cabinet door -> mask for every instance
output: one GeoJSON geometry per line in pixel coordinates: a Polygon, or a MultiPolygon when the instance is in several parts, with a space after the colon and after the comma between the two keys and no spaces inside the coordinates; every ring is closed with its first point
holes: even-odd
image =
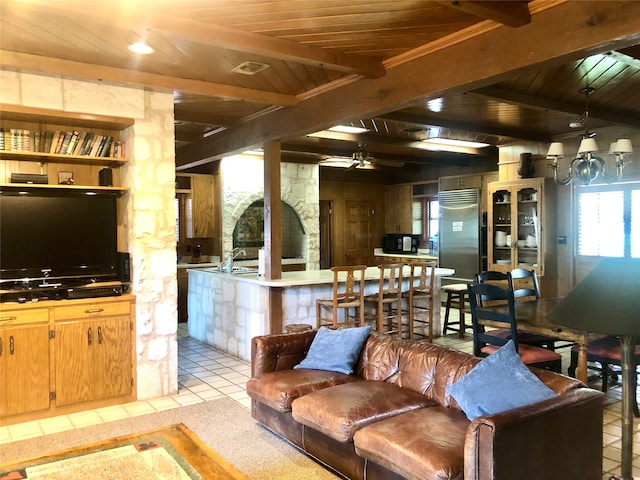
{"type": "Polygon", "coordinates": [[[193,227],[193,237],[197,238],[214,236],[213,205],[213,177],[209,175],[193,175],[191,179],[193,227]]]}
{"type": "Polygon", "coordinates": [[[50,372],[49,328],[48,324],[42,324],[7,327],[0,329],[0,416],[14,415],[41,410],[49,409],[50,372]]]}
{"type": "Polygon", "coordinates": [[[108,318],[84,321],[80,320],[57,324],[56,339],[56,405],[61,406],[123,395],[131,392],[131,341],[130,320],[126,317],[120,318],[108,318]]]}
{"type": "Polygon", "coordinates": [[[412,185],[395,185],[393,186],[387,186],[385,193],[385,229],[386,233],[412,233],[412,185]]]}
{"type": "Polygon", "coordinates": [[[489,191],[488,230],[487,236],[488,250],[488,269],[507,272],[514,268],[515,259],[514,256],[515,252],[512,248],[513,239],[516,238],[517,230],[513,225],[517,220],[517,212],[512,201],[512,188],[505,186],[490,186],[489,191]]]}
{"type": "Polygon", "coordinates": [[[95,389],[98,393],[100,398],[109,398],[129,394],[132,389],[131,324],[129,318],[112,318],[97,322],[97,344],[94,352],[96,356],[94,375],[95,389]]]}
{"type": "Polygon", "coordinates": [[[56,325],[55,347],[56,355],[56,406],[63,406],[93,400],[99,397],[94,390],[93,379],[93,351],[95,347],[95,339],[96,321],[77,321],[66,323],[60,323],[56,325]]]}

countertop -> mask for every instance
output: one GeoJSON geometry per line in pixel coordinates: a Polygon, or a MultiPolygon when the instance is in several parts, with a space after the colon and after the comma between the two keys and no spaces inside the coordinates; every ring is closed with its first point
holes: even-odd
{"type": "MultiPolygon", "coordinates": [[[[333,284],[333,273],[330,269],[283,272],[281,279],[269,280],[259,276],[255,273],[246,273],[228,274],[223,272],[219,272],[216,268],[196,268],[194,272],[218,275],[226,277],[230,280],[242,282],[248,282],[263,286],[278,287],[308,286],[312,285],[333,284]]],[[[375,266],[365,269],[365,280],[370,281],[377,281],[379,278],[379,269],[375,266]]],[[[455,270],[447,268],[436,268],[435,276],[449,276],[454,274],[455,270]]],[[[410,272],[409,266],[403,269],[403,275],[409,276],[410,272]]]]}
{"type": "Polygon", "coordinates": [[[381,257],[386,257],[403,258],[412,259],[429,260],[438,261],[438,255],[433,255],[426,249],[418,249],[418,254],[400,253],[385,253],[382,248],[374,248],[374,256],[381,257]]]}

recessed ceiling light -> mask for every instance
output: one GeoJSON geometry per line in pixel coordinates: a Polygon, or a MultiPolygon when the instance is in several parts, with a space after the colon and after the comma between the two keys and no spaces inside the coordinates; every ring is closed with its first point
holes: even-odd
{"type": "Polygon", "coordinates": [[[133,53],[147,55],[153,53],[155,50],[150,46],[144,42],[143,41],[139,41],[137,42],[132,44],[128,46],[128,50],[132,52],[133,53]]]}
{"type": "Polygon", "coordinates": [[[462,147],[477,148],[481,148],[489,146],[491,144],[481,142],[477,142],[469,141],[440,138],[435,138],[424,139],[423,142],[456,146],[462,147]]]}
{"type": "Polygon", "coordinates": [[[330,128],[328,129],[331,131],[339,132],[344,133],[353,133],[353,134],[366,132],[369,130],[361,127],[357,127],[349,125],[337,125],[330,128]]]}

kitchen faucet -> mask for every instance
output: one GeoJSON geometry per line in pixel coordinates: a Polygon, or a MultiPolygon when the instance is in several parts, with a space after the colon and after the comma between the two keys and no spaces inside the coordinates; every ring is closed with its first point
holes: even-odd
{"type": "Polygon", "coordinates": [[[226,272],[228,273],[232,273],[233,267],[233,262],[235,258],[242,254],[242,255],[246,256],[246,251],[243,249],[239,249],[239,247],[235,247],[229,254],[226,261],[226,272]]]}

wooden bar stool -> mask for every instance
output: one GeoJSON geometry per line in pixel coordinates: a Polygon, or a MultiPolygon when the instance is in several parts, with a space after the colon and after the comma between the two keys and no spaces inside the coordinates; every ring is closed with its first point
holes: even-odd
{"type": "Polygon", "coordinates": [[[419,261],[410,263],[410,271],[409,290],[402,293],[403,299],[407,300],[408,322],[408,335],[409,339],[413,339],[415,335],[420,335],[425,337],[429,342],[433,342],[433,319],[434,297],[433,287],[435,280],[435,269],[438,262],[428,261],[419,261]],[[422,325],[426,326],[427,333],[417,333],[415,327],[422,325]],[[422,315],[418,313],[426,313],[426,317],[422,315]]]}
{"type": "Polygon", "coordinates": [[[366,304],[373,304],[375,313],[368,318],[375,318],[375,328],[378,332],[391,333],[400,333],[402,324],[402,272],[404,267],[404,263],[391,263],[378,266],[380,272],[378,289],[377,293],[365,296],[364,300],[366,304]],[[394,317],[396,321],[397,329],[394,326],[394,317]]]}
{"type": "Polygon", "coordinates": [[[333,275],[333,297],[329,299],[316,299],[317,328],[324,326],[335,328],[343,327],[364,326],[364,282],[365,264],[356,266],[350,266],[332,267],[333,275]],[[325,316],[331,312],[331,317],[325,316]]]}
{"type": "Polygon", "coordinates": [[[447,293],[445,317],[443,327],[443,335],[446,335],[447,330],[458,332],[460,338],[464,338],[465,334],[465,329],[473,327],[465,323],[465,305],[468,294],[467,284],[461,283],[463,284],[451,284],[442,286],[442,291],[447,293]],[[450,322],[454,325],[458,325],[457,328],[450,325],[449,319],[450,309],[453,301],[455,301],[459,309],[459,318],[457,322],[450,322]]]}
{"type": "Polygon", "coordinates": [[[297,333],[311,330],[313,329],[312,325],[308,324],[299,323],[295,323],[293,324],[289,324],[284,326],[284,329],[285,333],[297,333]]]}

